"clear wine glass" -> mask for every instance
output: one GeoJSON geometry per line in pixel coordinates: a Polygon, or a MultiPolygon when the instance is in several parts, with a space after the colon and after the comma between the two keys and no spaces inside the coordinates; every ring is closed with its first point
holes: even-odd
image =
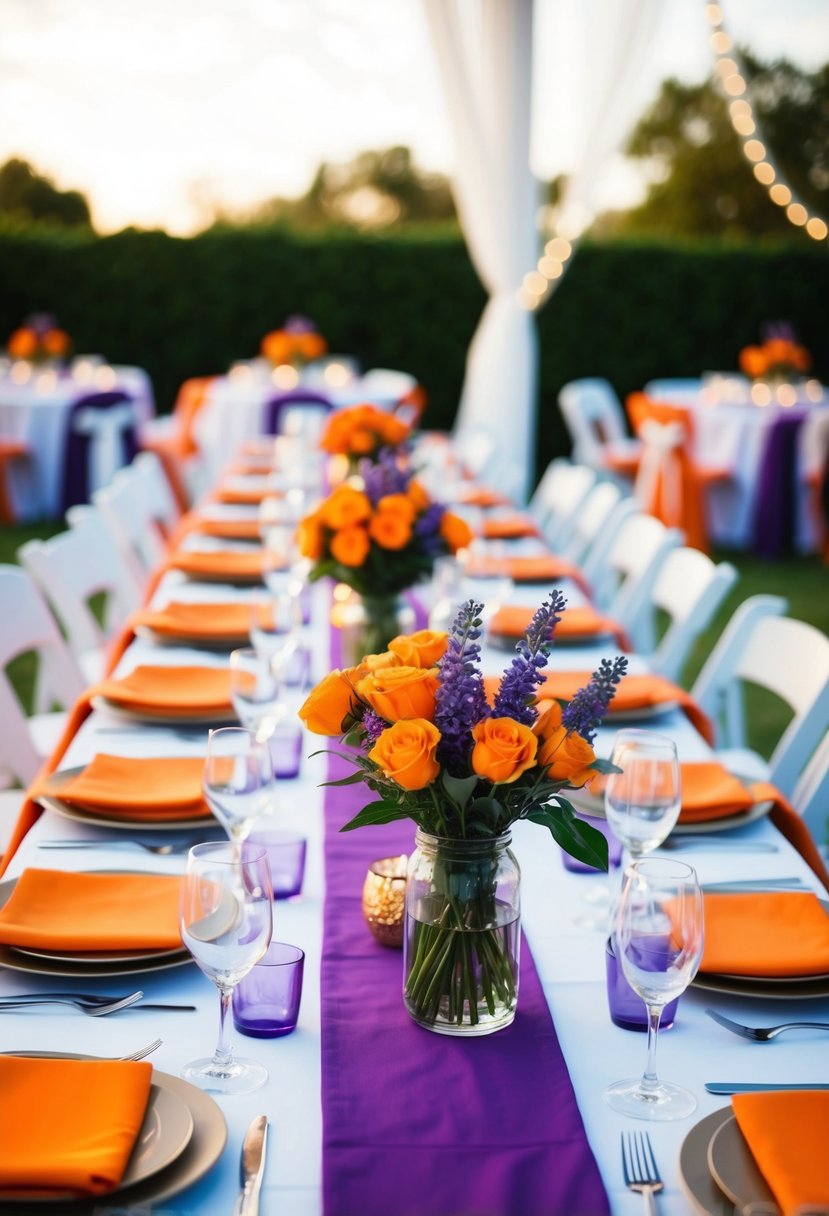
{"type": "Polygon", "coordinates": [[[180,893],[180,924],[182,940],[202,972],[218,987],[220,999],[220,1020],[218,1041],[213,1056],[195,1059],[183,1067],[180,1075],[203,1089],[225,1095],[245,1093],[260,1087],[267,1080],[268,1070],[256,1061],[234,1057],[229,1039],[228,1027],[233,989],[266,952],[272,936],[272,888],[265,846],[250,843],[210,842],[190,848],[180,893]]]}
{"type": "Polygon", "coordinates": [[[614,1110],[633,1117],[653,1121],[671,1121],[689,1116],[698,1105],[693,1094],[677,1084],[660,1081],[656,1073],[656,1052],[660,1015],[665,1005],[682,994],[697,972],[703,949],[703,900],[697,877],[693,867],[669,858],[643,858],[631,864],[626,871],[613,934],[613,947],[627,982],[645,1003],[648,1014],[647,1064],[642,1078],[619,1081],[604,1090],[604,1098],[614,1110]]]}
{"type": "Polygon", "coordinates": [[[298,647],[296,623],[297,603],[288,575],[280,576],[280,584],[272,589],[254,591],[251,596],[251,612],[250,637],[254,649],[278,671],[288,666],[298,647]]]}
{"type": "Polygon", "coordinates": [[[254,732],[259,741],[266,741],[277,726],[287,715],[287,706],[283,697],[278,668],[271,656],[265,656],[255,648],[241,648],[231,652],[230,661],[232,704],[242,726],[254,732]]]}
{"type": "Polygon", "coordinates": [[[273,789],[273,773],[269,749],[266,744],[258,740],[253,730],[241,727],[210,729],[203,776],[203,793],[208,804],[225,829],[231,841],[238,845],[247,838],[256,820],[267,808],[273,789]]]}
{"type": "Polygon", "coordinates": [[[627,852],[628,859],[636,861],[662,843],[676,825],[681,807],[680,771],[675,743],[666,736],[646,730],[631,729],[621,731],[616,735],[610,760],[621,771],[608,774],[605,787],[605,812],[609,824],[627,852]]]}

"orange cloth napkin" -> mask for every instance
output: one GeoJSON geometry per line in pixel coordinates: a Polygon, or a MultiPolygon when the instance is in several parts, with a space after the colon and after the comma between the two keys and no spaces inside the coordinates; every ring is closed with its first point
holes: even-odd
{"type": "Polygon", "coordinates": [[[700,969],[705,972],[753,977],[805,977],[829,973],[829,917],[814,894],[806,891],[774,891],[745,893],[704,892],[705,942],[700,969]]]}
{"type": "Polygon", "coordinates": [[[738,1124],[759,1169],[782,1209],[783,1216],[795,1216],[800,1209],[812,1205],[829,1205],[829,1169],[827,1165],[827,1146],[829,1142],[829,1093],[814,1090],[739,1094],[732,1097],[732,1107],[738,1124]]]}
{"type": "Polygon", "coordinates": [[[173,554],[168,560],[168,566],[193,577],[211,580],[238,581],[261,581],[265,567],[265,559],[272,563],[272,557],[263,547],[248,550],[181,551],[173,554]]]}
{"type": "Polygon", "coordinates": [[[32,1199],[53,1198],[68,1192],[80,1197],[106,1194],[119,1186],[141,1127],[150,1095],[152,1064],[111,1060],[40,1059],[8,1056],[0,1058],[0,1182],[0,1199],[6,1192],[32,1199]]]}
{"type": "Polygon", "coordinates": [[[54,776],[36,780],[29,791],[29,796],[37,798],[50,793],[57,795],[63,801],[92,810],[114,812],[129,818],[177,818],[211,814],[202,794],[203,759],[199,757],[178,757],[138,758],[98,754],[80,773],[65,780],[57,787],[54,776]]]}
{"type": "Polygon", "coordinates": [[[462,504],[484,509],[499,506],[509,505],[510,501],[508,497],[486,486],[478,486],[461,490],[457,496],[457,501],[462,504]]]}
{"type": "Polygon", "coordinates": [[[172,637],[196,638],[204,641],[249,638],[251,618],[251,605],[246,602],[202,603],[172,602],[159,610],[145,609],[134,614],[131,619],[132,626],[143,625],[162,635],[172,637]]]}
{"type": "Polygon", "coordinates": [[[181,880],[179,876],[88,873],[31,868],[23,871],[8,901],[0,911],[0,942],[7,945],[77,953],[116,950],[177,950],[182,946],[178,920],[181,880]]]}
{"type": "Polygon", "coordinates": [[[173,718],[198,713],[222,712],[232,710],[230,672],[227,668],[159,666],[140,665],[126,677],[107,679],[92,687],[90,695],[102,695],[120,707],[173,718]]]}
{"type": "Polygon", "coordinates": [[[258,518],[240,519],[228,519],[204,517],[199,517],[192,530],[221,539],[247,540],[260,541],[260,530],[258,518]]]}
{"type": "MultiPolygon", "coordinates": [[[[714,724],[688,693],[678,685],[658,674],[629,674],[622,677],[610,706],[610,713],[632,713],[668,702],[677,702],[700,735],[713,746],[715,742],[714,724]]],[[[564,702],[571,700],[575,693],[590,680],[591,671],[553,671],[547,673],[537,692],[537,699],[549,698],[564,702]]],[[[579,613],[581,609],[568,609],[564,612],[561,626],[556,630],[573,627],[567,621],[571,613],[579,613]]]]}
{"type": "Polygon", "coordinates": [[[679,822],[686,823],[706,822],[747,811],[754,805],[756,800],[752,792],[736,777],[725,769],[719,762],[714,760],[699,762],[681,762],[682,809],[679,822]]]}
{"type": "MultiPolygon", "coordinates": [[[[624,628],[612,618],[605,616],[589,604],[565,609],[556,628],[555,638],[561,641],[568,641],[583,638],[587,639],[610,633],[623,650],[632,649],[624,628]]],[[[519,606],[505,606],[496,611],[489,623],[489,631],[493,636],[518,639],[524,635],[534,615],[535,608],[519,606]]]]}
{"type": "Polygon", "coordinates": [[[235,486],[220,486],[214,496],[215,500],[226,504],[243,505],[258,505],[264,497],[271,497],[279,494],[275,490],[261,486],[248,488],[235,486]]]}
{"type": "Polygon", "coordinates": [[[537,537],[539,533],[536,525],[528,516],[516,515],[499,519],[493,519],[485,520],[480,534],[486,539],[496,540],[503,539],[514,539],[528,537],[537,537]]]}
{"type": "Polygon", "coordinates": [[[584,588],[584,579],[580,570],[573,563],[552,554],[544,554],[539,556],[530,556],[499,558],[477,558],[470,561],[466,571],[467,575],[472,578],[508,578],[516,582],[540,583],[553,582],[566,578],[571,578],[584,588]]]}

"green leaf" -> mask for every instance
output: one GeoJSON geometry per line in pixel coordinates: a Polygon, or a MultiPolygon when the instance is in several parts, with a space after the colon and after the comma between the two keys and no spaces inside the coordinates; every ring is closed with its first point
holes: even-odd
{"type": "Polygon", "coordinates": [[[567,852],[578,860],[598,870],[608,871],[608,843],[603,834],[580,819],[568,804],[543,807],[531,812],[527,817],[530,821],[547,827],[558,844],[567,852]]]}
{"type": "Polygon", "coordinates": [[[340,828],[341,832],[350,831],[363,826],[373,826],[385,824],[401,819],[410,817],[408,811],[394,804],[382,801],[378,801],[369,804],[365,807],[350,821],[340,828]]]}
{"type": "Polygon", "coordinates": [[[469,809],[470,813],[474,815],[479,815],[495,824],[499,819],[504,808],[502,803],[495,799],[490,797],[480,797],[471,802],[469,809]]]}
{"type": "Polygon", "coordinates": [[[463,811],[470,797],[478,782],[479,778],[475,775],[463,778],[453,776],[444,770],[441,775],[441,783],[449,796],[457,805],[460,811],[463,811]]]}
{"type": "Polygon", "coordinates": [[[596,772],[605,774],[621,772],[624,771],[607,759],[597,758],[589,767],[596,772]]]}
{"type": "Polygon", "coordinates": [[[354,785],[362,782],[366,779],[363,770],[359,770],[344,778],[321,782],[319,786],[326,787],[338,787],[354,785]]]}

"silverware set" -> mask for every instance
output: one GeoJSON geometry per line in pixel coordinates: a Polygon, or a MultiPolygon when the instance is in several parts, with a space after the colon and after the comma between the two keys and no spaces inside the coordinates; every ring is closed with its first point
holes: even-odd
{"type": "MultiPolygon", "coordinates": [[[[91,1017],[101,1017],[138,1005],[144,995],[143,991],[139,990],[123,996],[104,996],[82,993],[33,993],[19,994],[0,998],[0,1013],[24,1009],[41,1004],[54,1004],[71,1006],[91,1017]]],[[[193,1011],[196,1007],[191,1005],[146,1003],[139,1006],[143,1010],[172,1010],[193,1011]]]]}
{"type": "Polygon", "coordinates": [[[645,1212],[652,1216],[656,1216],[655,1195],[661,1191],[664,1187],[657,1165],[648,1133],[622,1133],[621,1144],[623,1174],[626,1187],[631,1191],[642,1194],[645,1212]]]}

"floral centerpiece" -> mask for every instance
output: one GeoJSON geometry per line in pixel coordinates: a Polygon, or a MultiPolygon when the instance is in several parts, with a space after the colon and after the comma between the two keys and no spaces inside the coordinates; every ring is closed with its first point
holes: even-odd
{"type": "Polygon", "coordinates": [[[357,462],[364,459],[376,460],[382,451],[389,448],[397,448],[409,438],[411,428],[392,414],[373,405],[366,403],[333,412],[328,419],[319,442],[322,449],[332,455],[346,456],[351,466],[356,468],[357,462]]]}
{"type": "Polygon", "coordinates": [[[624,658],[603,661],[589,683],[563,708],[556,702],[537,701],[536,696],[565,600],[556,590],[537,611],[490,705],[480,667],[481,605],[470,601],[459,611],[449,635],[425,631],[393,639],[386,653],[365,656],[354,668],[333,671],[311,692],[299,714],[311,731],[350,743],[356,772],[333,785],[363,782],[376,796],[342,830],[410,818],[416,826],[419,850],[409,868],[403,995],[409,1013],[419,1024],[444,1033],[479,1034],[495,1031],[513,1020],[518,990],[518,926],[517,873],[508,850],[510,826],[525,819],[548,829],[562,848],[591,865],[607,870],[607,843],[603,835],[578,817],[563,791],[583,786],[597,772],[617,771],[608,762],[597,759],[591,742],[628,663],[624,658]]]}
{"type": "Polygon", "coordinates": [[[788,381],[797,378],[810,370],[811,358],[809,351],[795,340],[794,331],[786,323],[767,327],[765,338],[761,345],[748,346],[742,349],[739,356],[740,369],[752,380],[767,380],[788,381]]]}
{"type": "Polygon", "coordinates": [[[288,317],[283,327],[265,335],[261,343],[261,354],[275,366],[287,364],[298,368],[325,355],[328,349],[326,341],[316,330],[314,323],[308,318],[296,314],[288,317]]]}
{"type": "Polygon", "coordinates": [[[23,359],[38,363],[61,360],[67,356],[71,347],[71,341],[68,334],[57,326],[54,318],[48,314],[35,314],[26,319],[25,323],[10,335],[6,347],[9,356],[16,359],[23,359]]]}

